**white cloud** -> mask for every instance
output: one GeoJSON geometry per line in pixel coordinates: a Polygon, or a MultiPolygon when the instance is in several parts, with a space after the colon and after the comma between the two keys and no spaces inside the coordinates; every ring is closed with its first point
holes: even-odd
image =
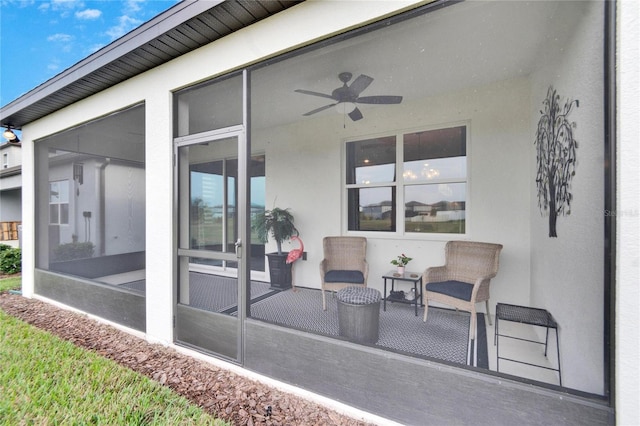
{"type": "Polygon", "coordinates": [[[84,10],[75,12],[75,17],[79,19],[86,20],[90,20],[99,18],[102,14],[101,10],[95,9],[86,9],[84,10]]]}
{"type": "Polygon", "coordinates": [[[72,40],[73,40],[73,36],[72,36],[68,34],[57,33],[57,34],[50,35],[47,39],[48,41],[55,42],[68,42],[72,40]]]}
{"type": "Polygon", "coordinates": [[[55,61],[51,62],[47,65],[47,69],[51,71],[57,71],[60,67],[59,63],[57,60],[53,60],[55,61]]]}
{"type": "Polygon", "coordinates": [[[61,17],[66,18],[72,15],[74,9],[81,9],[85,7],[83,0],[52,0],[47,2],[44,2],[38,6],[38,9],[43,12],[58,12],[61,17]]]}
{"type": "Polygon", "coordinates": [[[128,0],[125,2],[124,9],[125,13],[129,13],[129,14],[138,12],[142,9],[141,4],[145,2],[147,0],[128,0]]]}
{"type": "Polygon", "coordinates": [[[118,25],[112,27],[107,30],[106,34],[113,40],[117,39],[138,26],[142,23],[142,21],[125,15],[118,18],[118,25]]]}
{"type": "Polygon", "coordinates": [[[104,44],[94,44],[85,49],[85,50],[87,53],[87,55],[93,54],[105,46],[104,44]]]}
{"type": "Polygon", "coordinates": [[[144,21],[135,17],[144,12],[144,4],[149,0],[124,0],[122,10],[123,15],[118,18],[118,24],[109,28],[105,33],[113,40],[123,36],[130,31],[141,25],[144,21]]]}
{"type": "Polygon", "coordinates": [[[31,6],[36,3],[36,0],[0,0],[0,7],[16,7],[23,8],[31,6]]]}
{"type": "Polygon", "coordinates": [[[53,10],[59,10],[72,9],[84,7],[84,2],[81,0],[53,0],[50,2],[53,10]]]}

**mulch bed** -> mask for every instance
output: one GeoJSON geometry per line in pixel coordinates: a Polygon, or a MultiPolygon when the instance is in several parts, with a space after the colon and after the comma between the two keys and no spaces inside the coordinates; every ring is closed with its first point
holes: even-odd
{"type": "Polygon", "coordinates": [[[0,296],[0,308],[8,314],[69,341],[76,345],[96,352],[173,389],[207,411],[236,425],[365,425],[365,423],[340,414],[318,404],[241,376],[234,373],[180,353],[172,348],[157,344],[153,344],[110,326],[91,319],[84,315],[69,311],[38,300],[4,292],[0,296]]]}

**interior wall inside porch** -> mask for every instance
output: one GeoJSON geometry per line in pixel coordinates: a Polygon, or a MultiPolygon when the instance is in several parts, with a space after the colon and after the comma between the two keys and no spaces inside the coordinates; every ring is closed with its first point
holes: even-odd
{"type": "Polygon", "coordinates": [[[561,109],[569,98],[580,101],[567,117],[570,122],[575,122],[574,136],[578,144],[576,169],[569,188],[573,196],[568,215],[559,215],[557,221],[557,237],[549,237],[549,214],[540,212],[535,182],[536,162],[535,147],[531,144],[533,151],[530,158],[531,178],[531,306],[543,307],[551,312],[559,325],[561,366],[563,371],[563,382],[566,386],[597,394],[604,394],[603,374],[604,354],[610,348],[604,347],[604,290],[605,234],[604,177],[605,173],[604,84],[603,33],[592,29],[604,27],[604,4],[597,2],[583,2],[575,10],[575,28],[564,47],[550,42],[537,68],[531,77],[531,141],[535,136],[535,131],[549,86],[553,86],[558,92],[561,109]]]}
{"type": "MultiPolygon", "coordinates": [[[[357,122],[347,122],[343,128],[343,117],[333,112],[316,119],[303,120],[292,125],[256,132],[252,136],[253,150],[266,152],[266,208],[279,207],[291,209],[308,255],[307,260],[294,264],[294,279],[297,285],[320,288],[320,278],[318,266],[323,257],[322,237],[344,234],[343,175],[342,171],[344,140],[355,136],[363,138],[382,132],[397,131],[467,122],[470,128],[469,155],[469,199],[467,215],[468,239],[504,244],[499,275],[492,281],[492,304],[498,301],[523,304],[529,303],[529,184],[528,175],[531,138],[529,134],[529,81],[525,78],[495,83],[487,86],[431,98],[424,101],[388,107],[363,108],[367,117],[357,122]]],[[[422,235],[375,236],[368,233],[369,286],[382,290],[382,274],[393,268],[389,261],[402,252],[415,259],[409,264],[408,270],[421,272],[428,267],[444,264],[444,244],[450,237],[422,235]]],[[[274,249],[271,241],[267,252],[274,249]]]]}

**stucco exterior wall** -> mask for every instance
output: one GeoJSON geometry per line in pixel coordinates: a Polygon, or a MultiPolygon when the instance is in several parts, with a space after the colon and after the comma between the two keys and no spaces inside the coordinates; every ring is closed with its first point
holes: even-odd
{"type": "MultiPolygon", "coordinates": [[[[531,79],[508,81],[484,89],[498,91],[504,104],[486,105],[483,93],[462,92],[437,100],[443,109],[426,111],[432,124],[451,122],[453,113],[471,122],[471,169],[470,236],[474,239],[505,243],[501,271],[492,286],[494,300],[516,303],[542,304],[554,313],[563,327],[584,318],[584,311],[589,310],[591,331],[586,339],[575,330],[561,328],[563,358],[581,358],[580,348],[591,347],[599,349],[572,368],[567,365],[567,386],[602,393],[602,325],[602,221],[591,207],[601,208],[600,190],[588,187],[603,175],[597,155],[579,165],[575,183],[576,198],[575,216],[559,222],[559,239],[550,242],[546,236],[546,221],[537,213],[533,179],[535,172],[534,129],[541,98],[550,82],[568,96],[580,98],[581,105],[572,117],[579,123],[577,137],[583,151],[596,150],[599,128],[589,128],[590,122],[601,122],[602,111],[589,110],[589,97],[582,97],[582,89],[592,81],[602,83],[602,76],[585,76],[580,71],[581,55],[576,55],[576,61],[545,64],[531,79]],[[558,278],[550,273],[557,267],[568,268],[561,278],[567,284],[558,300],[549,300],[544,294],[558,278]],[[557,266],[549,255],[575,250],[584,255],[582,260],[557,266]],[[490,176],[479,172],[498,158],[507,160],[515,156],[514,163],[490,176]],[[560,314],[578,296],[585,308],[560,314]],[[498,114],[504,124],[498,133],[487,125],[498,114]],[[577,78],[564,81],[551,78],[562,69],[577,78]],[[466,99],[469,110],[452,111],[459,99],[466,99]],[[505,203],[516,211],[484,209],[486,205],[501,206],[505,203]],[[589,368],[600,376],[579,378],[589,368]],[[566,235],[580,235],[568,245],[562,237],[566,235]],[[589,234],[594,227],[600,230],[597,236],[589,234]],[[530,259],[529,247],[538,247],[530,259]],[[511,181],[507,189],[501,183],[506,179],[511,181]],[[526,169],[529,174],[511,172],[526,169]]],[[[74,125],[143,101],[146,107],[146,202],[146,239],[147,263],[147,339],[171,344],[174,302],[175,238],[176,232],[173,188],[172,91],[233,69],[402,9],[412,2],[373,2],[364,7],[358,2],[341,2],[344,13],[335,14],[332,2],[307,2],[73,105],[30,124],[23,129],[23,216],[35,218],[33,141],[74,125]],[[311,18],[316,25],[304,25],[311,18]]],[[[638,94],[637,75],[638,5],[628,1],[619,1],[625,40],[637,40],[624,47],[620,71],[626,78],[618,92],[626,110],[620,115],[620,177],[626,191],[620,197],[620,211],[637,212],[620,219],[617,306],[616,316],[620,349],[617,353],[619,409],[629,425],[640,417],[631,396],[638,394],[638,339],[638,320],[637,299],[638,255],[637,104],[638,94]]],[[[271,129],[255,146],[283,162],[290,172],[313,173],[321,177],[319,186],[327,191],[308,188],[314,195],[313,204],[332,205],[341,195],[342,182],[340,173],[320,173],[320,167],[310,171],[296,160],[302,154],[286,152],[286,146],[276,143],[286,137],[285,129],[271,129]]],[[[379,238],[370,240],[371,285],[380,285],[376,277],[389,268],[388,251],[416,252],[415,269],[442,263],[444,241],[406,241],[379,238]]],[[[333,209],[328,213],[309,205],[296,212],[296,222],[310,241],[317,241],[328,231],[343,232],[342,209],[333,209]],[[312,226],[320,219],[326,226],[321,232],[312,226]]],[[[33,223],[27,223],[22,236],[28,243],[23,250],[23,294],[33,297],[35,236],[33,223]]],[[[314,155],[321,164],[342,164],[341,147],[345,134],[333,134],[328,142],[335,148],[328,151],[311,139],[303,142],[304,155],[314,155]]],[[[321,254],[318,248],[309,248],[309,259],[296,265],[296,282],[319,283],[317,267],[321,254]]],[[[267,160],[269,179],[283,179],[277,161],[267,160]]],[[[575,51],[588,50],[597,40],[575,40],[575,51]]],[[[278,194],[278,205],[286,206],[295,202],[285,194],[278,194]]],[[[394,125],[409,128],[421,123],[407,120],[394,125]]],[[[267,194],[267,207],[275,194],[267,194]]],[[[602,24],[590,21],[598,29],[602,24]]]]}
{"type": "Polygon", "coordinates": [[[618,424],[625,425],[640,424],[640,407],[637,403],[637,395],[640,395],[640,346],[640,312],[639,308],[640,292],[638,284],[640,280],[640,170],[638,166],[640,162],[640,100],[640,4],[632,0],[623,0],[617,2],[617,86],[616,96],[618,104],[617,128],[618,148],[616,161],[618,166],[617,187],[617,235],[616,305],[615,402],[618,424]]]}

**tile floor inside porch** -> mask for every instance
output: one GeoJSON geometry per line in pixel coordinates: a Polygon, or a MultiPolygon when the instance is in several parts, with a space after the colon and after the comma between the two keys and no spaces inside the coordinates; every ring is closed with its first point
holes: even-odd
{"type": "MultiPolygon", "coordinates": [[[[503,337],[499,337],[499,348],[501,358],[507,358],[519,360],[532,364],[540,365],[550,368],[557,368],[557,353],[555,347],[556,337],[553,328],[549,333],[549,345],[546,358],[544,354],[544,345],[527,342],[503,337]]],[[[555,385],[559,384],[559,372],[500,359],[499,364],[500,372],[523,378],[555,385]]],[[[500,335],[507,335],[541,342],[545,341],[545,329],[507,321],[499,321],[500,335]]],[[[495,325],[495,318],[492,314],[492,325],[486,324],[489,368],[492,372],[497,370],[496,346],[494,345],[495,325]]],[[[495,304],[491,309],[493,314],[495,313],[495,304]]]]}
{"type": "MultiPolygon", "coordinates": [[[[550,343],[547,355],[545,358],[543,345],[508,338],[500,337],[499,345],[501,358],[507,358],[519,360],[532,364],[540,365],[550,368],[557,368],[557,353],[555,347],[555,330],[551,329],[548,334],[550,343]]],[[[499,363],[501,373],[509,374],[517,377],[555,385],[559,385],[558,372],[549,369],[545,369],[501,359],[499,363]]],[[[544,328],[505,321],[500,321],[500,334],[519,337],[525,339],[544,342],[545,334],[544,328]]],[[[495,323],[495,303],[491,302],[491,310],[492,314],[491,325],[485,320],[489,369],[493,372],[497,370],[496,346],[494,345],[495,323]]],[[[100,280],[112,284],[119,284],[137,279],[144,278],[144,270],[134,271],[141,276],[132,276],[130,272],[126,277],[115,276],[100,280]]],[[[420,307],[417,315],[422,317],[424,308],[420,307]]],[[[413,317],[413,307],[406,306],[408,310],[413,317]]]]}
{"type": "MultiPolygon", "coordinates": [[[[559,385],[558,371],[551,370],[557,368],[556,336],[554,328],[549,330],[549,341],[546,357],[544,345],[506,337],[505,335],[538,342],[544,342],[546,329],[542,327],[536,327],[529,325],[502,320],[499,323],[499,339],[498,346],[494,345],[495,327],[495,303],[491,308],[492,316],[490,325],[486,320],[486,314],[484,323],[486,330],[488,366],[490,371],[497,371],[497,349],[500,349],[499,372],[526,379],[555,385],[559,385]],[[514,362],[507,359],[522,361],[529,364],[514,362]],[[542,368],[536,366],[547,367],[542,368]]],[[[407,316],[407,320],[414,321],[414,306],[406,304],[402,306],[407,316]]],[[[335,304],[335,297],[329,292],[327,296],[328,306],[335,304]]],[[[419,323],[422,324],[422,316],[424,312],[424,307],[419,307],[418,312],[419,323]]],[[[318,291],[320,290],[301,287],[301,291],[318,291]]],[[[383,312],[381,302],[380,315],[388,315],[390,312],[383,312]]],[[[394,302],[388,302],[387,308],[390,309],[394,302]]]]}

